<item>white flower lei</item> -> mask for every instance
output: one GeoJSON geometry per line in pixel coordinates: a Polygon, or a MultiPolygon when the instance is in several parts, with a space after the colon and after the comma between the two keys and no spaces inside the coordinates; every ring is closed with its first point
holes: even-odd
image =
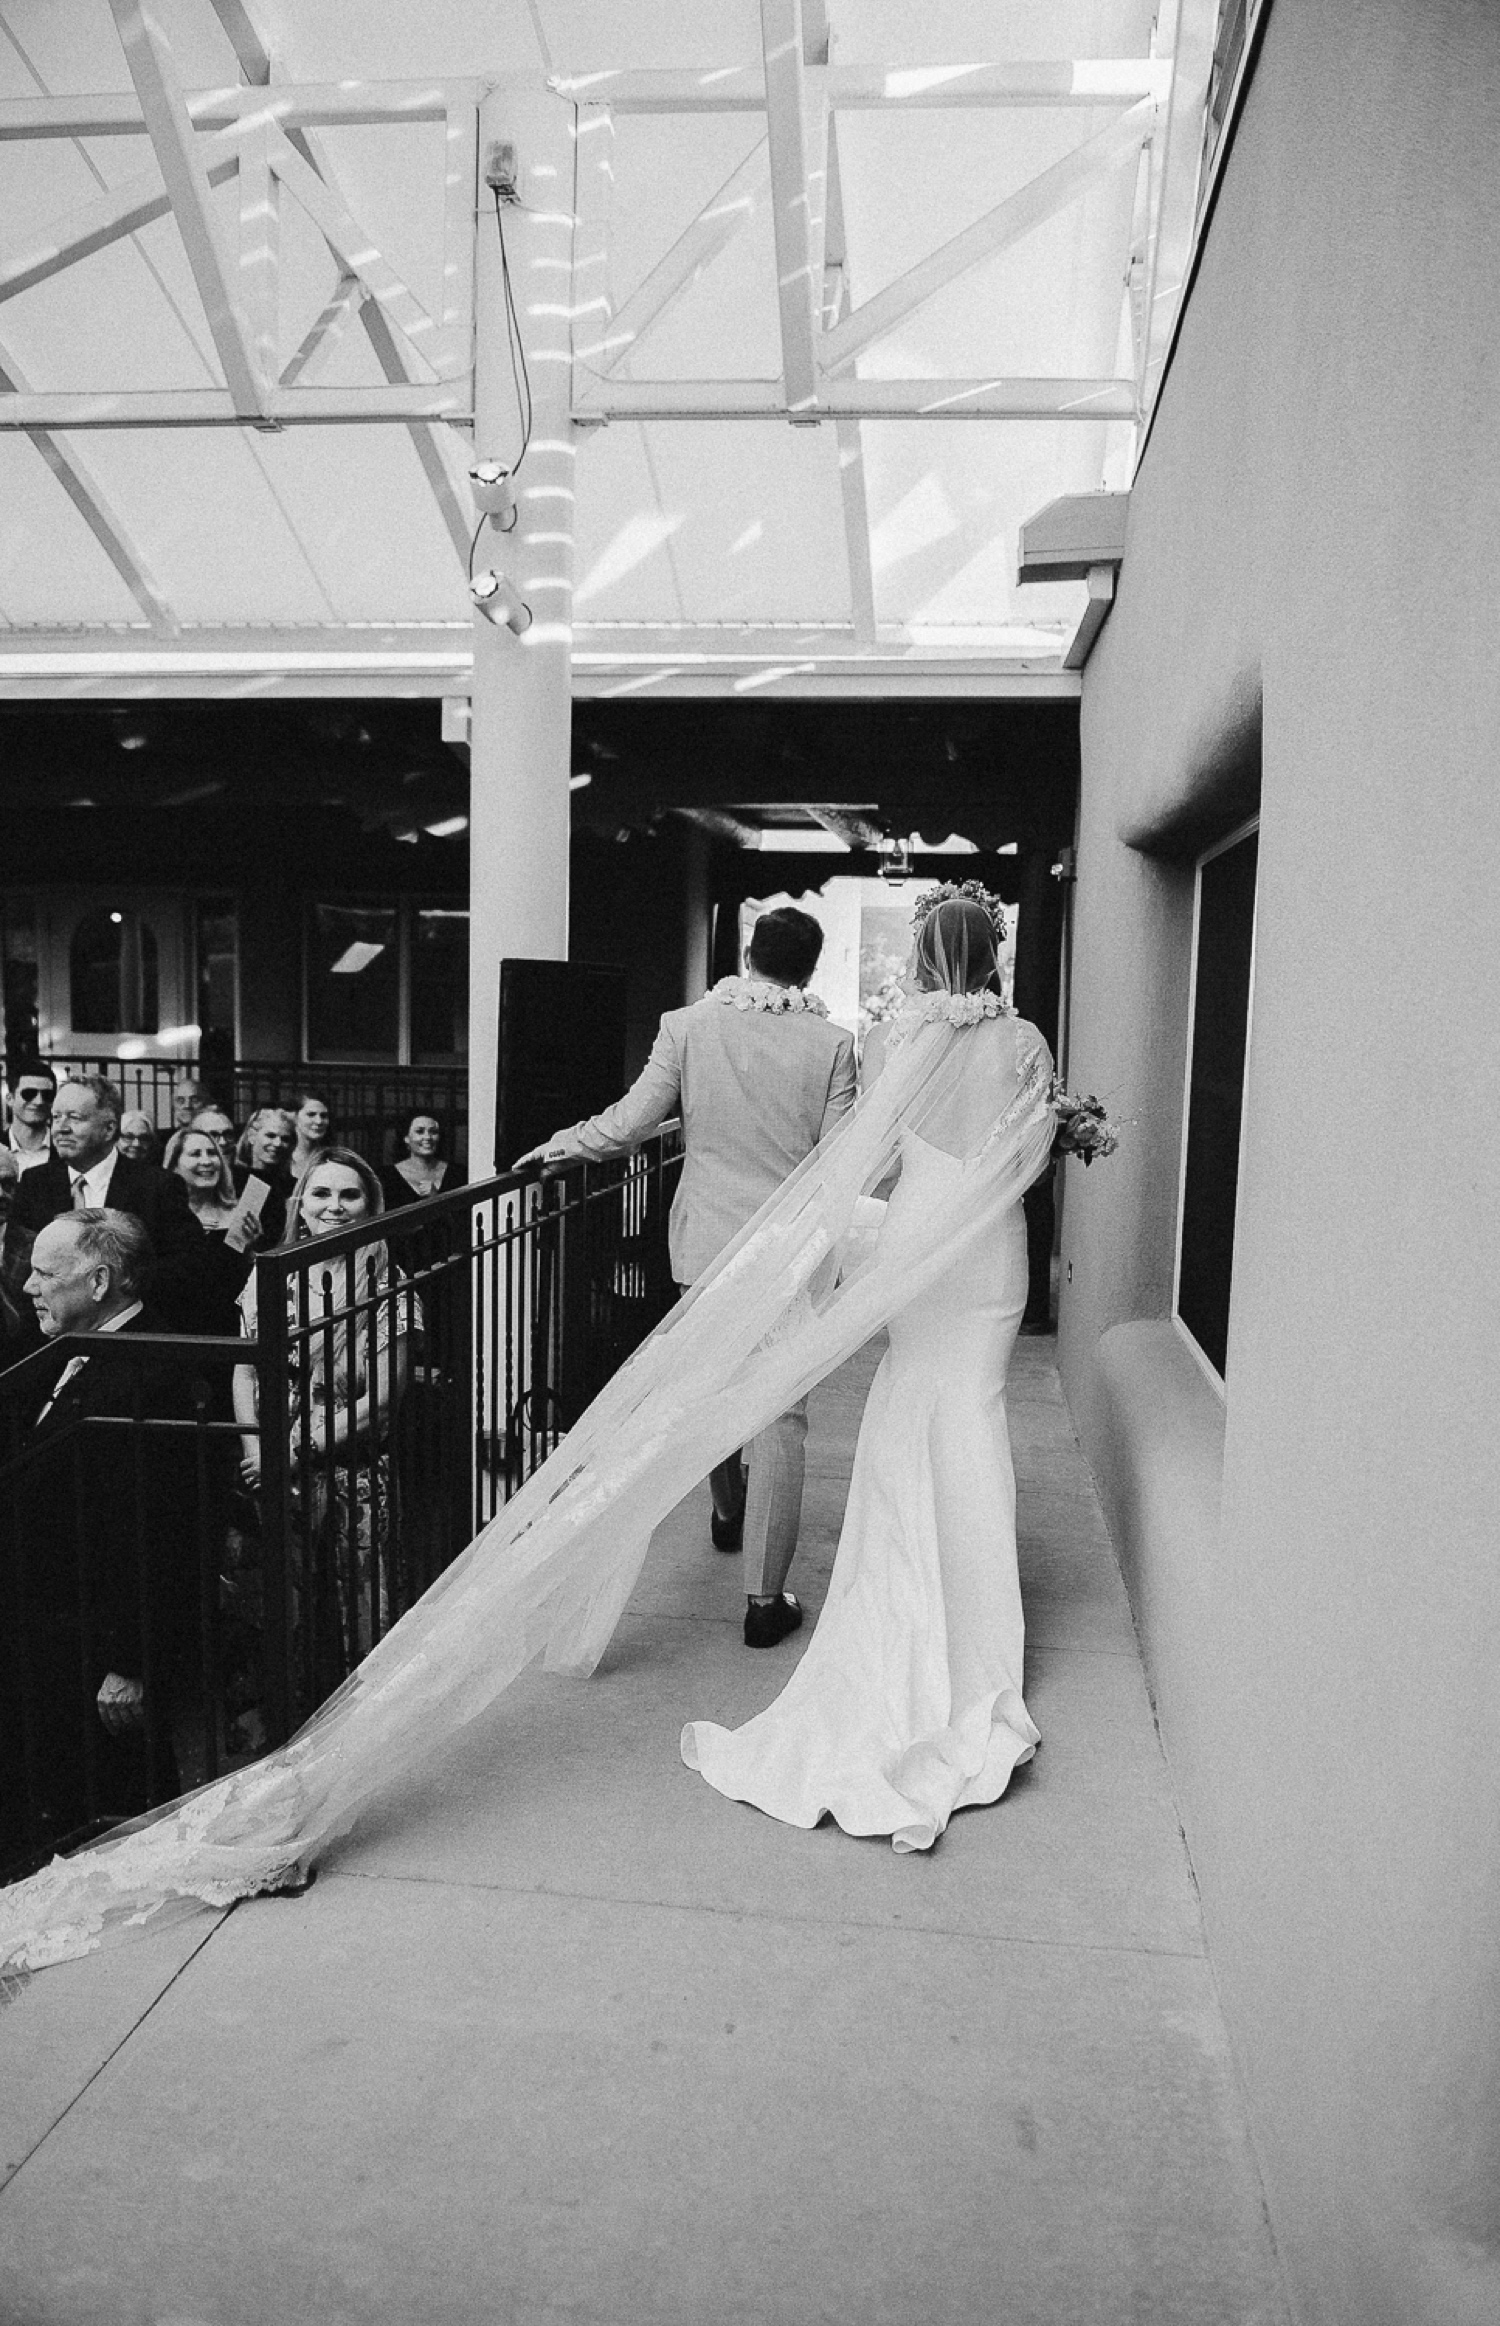
{"type": "Polygon", "coordinates": [[[804,989],[779,986],[771,982],[738,976],[720,979],[711,989],[709,998],[742,1011],[757,1010],[772,1014],[793,1014],[806,1013],[826,1018],[829,1010],[824,1002],[804,989]]]}
{"type": "Polygon", "coordinates": [[[923,1024],[941,1022],[960,1028],[971,1027],[986,1020],[1015,1015],[991,990],[961,993],[938,990],[911,999],[893,1024],[889,1039],[892,1044],[905,1040],[923,1024]]]}

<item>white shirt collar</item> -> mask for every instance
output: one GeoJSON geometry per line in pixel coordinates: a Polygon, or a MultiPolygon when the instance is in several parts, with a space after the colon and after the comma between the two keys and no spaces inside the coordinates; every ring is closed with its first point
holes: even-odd
{"type": "Polygon", "coordinates": [[[103,1207],[107,1201],[107,1194],[119,1152],[117,1147],[111,1147],[108,1153],[80,1175],[75,1176],[69,1164],[70,1185],[76,1186],[80,1177],[89,1208],[103,1207]]]}
{"type": "Polygon", "coordinates": [[[144,1304],[142,1300],[138,1299],[95,1328],[99,1333],[105,1333],[119,1331],[133,1318],[142,1313],[144,1304]]]}

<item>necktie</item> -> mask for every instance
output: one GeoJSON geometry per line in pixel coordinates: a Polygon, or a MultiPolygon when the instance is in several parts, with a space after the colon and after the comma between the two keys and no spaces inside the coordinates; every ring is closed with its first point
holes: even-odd
{"type": "Polygon", "coordinates": [[[76,1211],[88,1208],[88,1196],[85,1183],[85,1174],[80,1173],[74,1176],[72,1190],[72,1207],[76,1211]]]}
{"type": "Polygon", "coordinates": [[[38,1424],[51,1410],[64,1390],[84,1368],[87,1362],[87,1354],[79,1354],[70,1359],[55,1383],[51,1393],[36,1415],[36,1420],[38,1424]]]}

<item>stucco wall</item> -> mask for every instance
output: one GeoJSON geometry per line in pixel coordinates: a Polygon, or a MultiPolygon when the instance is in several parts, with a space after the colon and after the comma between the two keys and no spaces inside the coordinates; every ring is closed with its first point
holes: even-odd
{"type": "Polygon", "coordinates": [[[1500,1534],[1496,1519],[1500,828],[1500,9],[1481,0],[1276,0],[1162,404],[1135,489],[1117,607],[1086,671],[1070,1079],[1108,1093],[1132,1126],[1122,1155],[1087,1175],[1070,1165],[1063,1231],[1064,1378],[1128,1568],[1298,2317],[1321,2326],[1463,2326],[1500,2317],[1500,1534]],[[1259,704],[1264,704],[1260,897],[1227,1400],[1222,1407],[1168,1326],[1193,889],[1185,839],[1233,815],[1259,704]]]}

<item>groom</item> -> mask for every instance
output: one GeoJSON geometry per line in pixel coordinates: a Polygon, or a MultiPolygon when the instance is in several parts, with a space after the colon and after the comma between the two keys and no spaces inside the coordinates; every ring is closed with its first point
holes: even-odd
{"type": "MultiPolygon", "coordinates": [[[[665,1014],[645,1069],[622,1100],[517,1160],[551,1163],[601,1159],[627,1153],[674,1114],[682,1117],[685,1155],[668,1229],[674,1277],[683,1290],[695,1282],[855,1100],[855,1071],[851,1035],[827,1023],[825,1006],[803,991],[820,955],[823,934],[815,918],[793,907],[762,914],[752,934],[746,977],[722,979],[700,1002],[665,1014]]],[[[783,1586],[796,1544],[803,1491],[806,1399],[762,1430],[749,1447],[748,1478],[737,1455],[711,1472],[713,1542],[724,1551],[744,1545],[746,1645],[768,1649],[800,1627],[803,1610],[783,1586]]]]}

